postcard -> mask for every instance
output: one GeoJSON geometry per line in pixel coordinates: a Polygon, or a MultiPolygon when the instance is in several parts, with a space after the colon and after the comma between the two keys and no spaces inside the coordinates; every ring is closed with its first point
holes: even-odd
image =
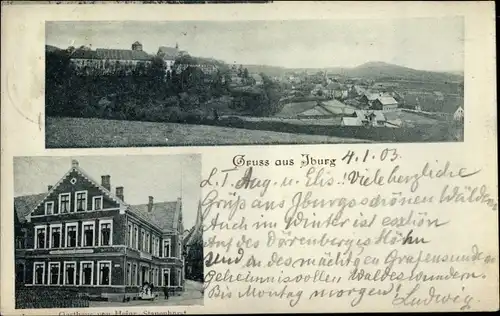
{"type": "Polygon", "coordinates": [[[176,3],[9,3],[2,6],[2,76],[1,243],[2,315],[127,315],[242,313],[304,313],[497,311],[499,307],[498,189],[495,18],[493,2],[283,2],[186,4],[176,3]]]}

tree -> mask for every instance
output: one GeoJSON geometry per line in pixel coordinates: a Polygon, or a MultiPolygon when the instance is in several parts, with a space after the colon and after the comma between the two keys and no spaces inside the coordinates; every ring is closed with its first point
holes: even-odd
{"type": "Polygon", "coordinates": [[[249,73],[247,68],[245,68],[243,72],[243,78],[248,79],[249,77],[249,73]]]}
{"type": "Polygon", "coordinates": [[[241,77],[239,78],[243,77],[243,67],[241,64],[238,69],[238,74],[237,72],[238,77],[241,77]]]}

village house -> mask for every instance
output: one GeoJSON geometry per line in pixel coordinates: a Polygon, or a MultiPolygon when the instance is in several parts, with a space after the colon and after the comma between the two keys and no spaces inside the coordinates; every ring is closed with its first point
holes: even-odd
{"type": "Polygon", "coordinates": [[[375,93],[367,91],[361,96],[359,100],[360,104],[366,107],[371,107],[372,103],[379,97],[382,95],[379,93],[375,93]]]}
{"type": "Polygon", "coordinates": [[[353,116],[347,117],[343,117],[341,124],[343,126],[364,126],[369,127],[367,126],[378,127],[385,127],[387,121],[384,115],[381,111],[374,111],[356,110],[353,116]]]}
{"type": "Polygon", "coordinates": [[[372,101],[371,108],[371,109],[375,110],[392,111],[397,109],[398,107],[398,103],[393,97],[387,96],[381,96],[376,99],[372,101]]]}
{"type": "Polygon", "coordinates": [[[123,300],[138,295],[139,289],[145,282],[152,283],[157,287],[166,287],[175,292],[184,290],[184,261],[182,245],[183,219],[182,202],[180,198],[171,202],[156,202],[152,196],[145,197],[145,204],[131,205],[126,202],[124,187],[117,186],[112,193],[110,175],[102,175],[100,183],[92,179],[79,165],[78,161],[73,160],[69,169],[57,183],[49,185],[47,192],[34,195],[21,196],[14,199],[15,230],[15,264],[16,286],[45,289],[56,288],[69,291],[77,289],[80,293],[112,300],[123,300]]]}
{"type": "Polygon", "coordinates": [[[165,68],[166,72],[170,71],[171,72],[173,68],[176,58],[180,57],[180,52],[178,48],[178,45],[176,43],[176,47],[174,47],[160,46],[157,52],[157,56],[161,57],[165,63],[165,68]]]}
{"type": "Polygon", "coordinates": [[[255,85],[262,85],[263,83],[263,78],[258,74],[250,74],[251,78],[253,78],[255,85]]]}

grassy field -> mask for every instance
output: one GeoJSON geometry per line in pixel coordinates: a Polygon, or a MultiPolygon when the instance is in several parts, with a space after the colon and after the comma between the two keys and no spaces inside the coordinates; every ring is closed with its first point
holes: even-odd
{"type": "Polygon", "coordinates": [[[195,146],[212,145],[239,145],[262,144],[309,144],[332,143],[365,143],[371,141],[365,140],[318,135],[311,135],[276,132],[200,125],[194,125],[171,123],[160,123],[80,118],[66,118],[46,117],[45,127],[46,131],[46,148],[82,148],[105,147],[123,147],[172,146],[191,145],[195,146]]]}

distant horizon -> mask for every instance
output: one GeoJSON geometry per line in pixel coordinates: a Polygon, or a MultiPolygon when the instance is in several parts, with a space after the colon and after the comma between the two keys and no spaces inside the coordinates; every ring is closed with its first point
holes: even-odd
{"type": "MultiPolygon", "coordinates": [[[[350,69],[362,66],[366,64],[373,63],[384,63],[390,65],[408,68],[415,70],[424,71],[446,73],[456,74],[457,73],[463,73],[463,70],[438,70],[418,69],[409,67],[402,65],[381,61],[374,60],[372,61],[368,61],[358,65],[349,67],[341,66],[330,66],[309,68],[305,67],[291,67],[279,66],[270,64],[240,64],[245,66],[254,66],[273,67],[285,69],[289,70],[302,69],[308,69],[312,70],[327,69],[335,68],[346,69],[350,69]]],[[[211,56],[200,56],[196,55],[195,57],[206,58],[210,58],[216,60],[221,61],[229,65],[233,64],[240,65],[239,63],[230,63],[224,60],[211,56]]],[[[125,48],[103,47],[94,47],[90,46],[91,50],[100,49],[121,49],[126,50],[125,48]]],[[[55,45],[45,44],[48,45],[53,46],[63,50],[69,47],[60,47],[55,45]]],[[[157,55],[146,51],[144,51],[150,55],[157,55]]],[[[157,47],[165,46],[166,45],[161,45],[157,47]]]]}
{"type": "Polygon", "coordinates": [[[184,50],[193,56],[220,60],[230,65],[235,64],[275,67],[295,69],[353,68],[369,62],[377,61],[417,70],[439,72],[464,72],[464,22],[462,17],[449,17],[447,18],[422,18],[383,20],[318,20],[256,21],[160,21],[156,22],[144,21],[58,21],[46,22],[46,44],[65,49],[70,46],[78,47],[84,45],[94,48],[130,49],[133,42],[138,41],[142,44],[144,51],[154,55],[160,46],[174,47],[178,44],[180,50],[184,50]]]}

